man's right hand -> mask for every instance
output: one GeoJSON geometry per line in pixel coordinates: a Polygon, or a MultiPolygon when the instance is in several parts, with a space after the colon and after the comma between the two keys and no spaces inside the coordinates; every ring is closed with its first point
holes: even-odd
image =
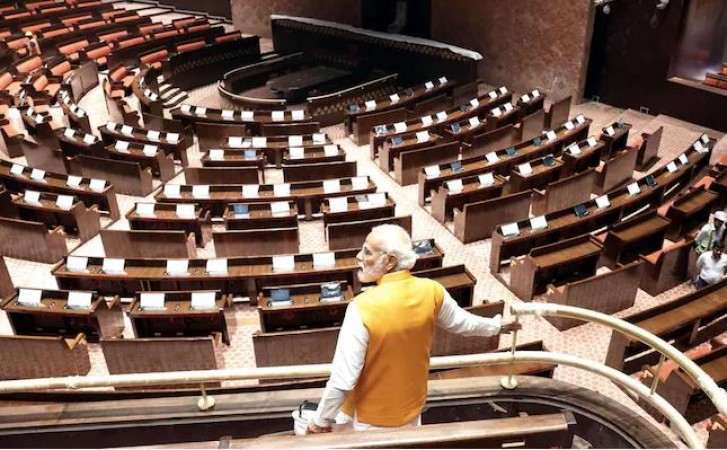
{"type": "Polygon", "coordinates": [[[513,320],[505,322],[504,321],[501,325],[500,330],[500,334],[505,334],[522,329],[522,324],[513,320]]]}
{"type": "Polygon", "coordinates": [[[315,434],[328,433],[332,431],[332,426],[322,427],[317,426],[312,418],[309,422],[308,427],[307,434],[315,434]]]}

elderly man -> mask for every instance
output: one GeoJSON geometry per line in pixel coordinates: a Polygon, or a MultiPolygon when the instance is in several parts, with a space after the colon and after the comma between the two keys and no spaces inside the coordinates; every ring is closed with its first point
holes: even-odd
{"type": "Polygon", "coordinates": [[[339,410],[352,417],[354,430],[367,430],[420,424],[420,412],[426,401],[430,351],[435,325],[455,333],[470,336],[486,336],[513,331],[521,327],[516,322],[502,323],[500,318],[480,318],[463,310],[437,281],[411,276],[410,269],[414,266],[416,258],[409,235],[403,228],[393,225],[383,225],[373,228],[357,257],[360,268],[358,276],[362,282],[376,282],[377,286],[358,295],[349,305],[340,331],[330,377],[316,413],[309,422],[309,433],[329,432],[339,410]]]}
{"type": "Polygon", "coordinates": [[[700,255],[705,252],[711,250],[713,245],[716,243],[720,243],[724,246],[725,224],[727,220],[727,214],[723,211],[716,211],[713,215],[713,223],[706,223],[700,230],[694,240],[694,247],[697,254],[700,255]]]}

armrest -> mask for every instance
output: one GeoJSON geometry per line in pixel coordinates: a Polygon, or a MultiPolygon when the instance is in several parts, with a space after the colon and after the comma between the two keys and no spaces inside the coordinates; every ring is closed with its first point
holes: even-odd
{"type": "Polygon", "coordinates": [[[64,339],[66,345],[68,349],[68,350],[72,350],[78,345],[84,343],[86,343],[86,337],[84,333],[79,333],[75,338],[71,339],[64,339]]]}
{"type": "Polygon", "coordinates": [[[233,295],[231,294],[227,294],[225,295],[224,306],[227,307],[231,307],[233,304],[233,295]]]}
{"type": "Polygon", "coordinates": [[[113,309],[117,307],[121,308],[121,299],[119,295],[115,295],[112,299],[111,302],[108,303],[108,307],[109,309],[113,309]]]}
{"type": "Polygon", "coordinates": [[[51,236],[52,235],[57,235],[55,234],[61,235],[64,239],[66,234],[64,231],[62,226],[57,226],[50,231],[51,236]]]}

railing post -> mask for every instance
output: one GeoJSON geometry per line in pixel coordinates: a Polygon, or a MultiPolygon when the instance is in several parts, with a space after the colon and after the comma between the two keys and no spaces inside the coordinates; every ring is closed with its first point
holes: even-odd
{"type": "Polygon", "coordinates": [[[207,395],[203,382],[200,386],[202,395],[200,399],[198,400],[197,404],[198,408],[202,411],[206,411],[211,409],[215,406],[215,402],[214,397],[207,395]]]}
{"type": "MultiPolygon", "coordinates": [[[[506,389],[515,389],[518,385],[517,379],[514,377],[515,363],[515,353],[517,340],[518,330],[516,329],[512,332],[511,355],[511,362],[508,375],[501,378],[500,382],[502,387],[506,389]]],[[[519,324],[519,315],[515,315],[515,324],[519,324]]]]}
{"type": "Polygon", "coordinates": [[[654,374],[654,378],[652,381],[650,391],[650,395],[654,395],[656,391],[659,380],[661,370],[666,358],[664,354],[661,354],[656,370],[654,374]]]}

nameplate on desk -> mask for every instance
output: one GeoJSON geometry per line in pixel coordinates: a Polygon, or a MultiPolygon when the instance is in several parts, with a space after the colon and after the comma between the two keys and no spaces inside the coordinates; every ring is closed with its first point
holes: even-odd
{"type": "Polygon", "coordinates": [[[210,186],[208,185],[193,185],[192,188],[192,196],[195,198],[209,198],[210,194],[210,186]]]}
{"type": "Polygon", "coordinates": [[[707,134],[703,134],[700,138],[701,142],[706,145],[707,144],[709,144],[710,139],[708,135],[707,134]]]}
{"type": "Polygon", "coordinates": [[[571,155],[576,156],[580,155],[582,152],[580,148],[577,143],[573,143],[575,144],[572,144],[567,148],[571,155]]]}
{"type": "Polygon", "coordinates": [[[594,147],[597,145],[597,141],[594,137],[590,137],[587,139],[587,143],[589,147],[594,147]]]}
{"type": "Polygon", "coordinates": [[[147,132],[147,136],[146,137],[151,140],[158,141],[159,141],[160,137],[160,132],[155,130],[151,130],[147,132]]]}
{"type": "Polygon", "coordinates": [[[234,118],[234,111],[230,110],[222,110],[221,113],[221,117],[225,119],[230,119],[234,118]]]}
{"type": "Polygon", "coordinates": [[[536,98],[540,96],[541,95],[539,91],[539,90],[536,89],[531,92],[531,93],[534,99],[535,98],[536,98]]]}
{"type": "Polygon", "coordinates": [[[519,229],[518,224],[514,222],[515,223],[506,224],[501,226],[502,235],[505,237],[509,237],[518,235],[519,233],[519,229]]]}
{"type": "Polygon", "coordinates": [[[461,179],[457,179],[453,180],[450,180],[446,182],[447,187],[450,193],[458,193],[462,191],[463,189],[463,184],[461,179]]]}
{"type": "Polygon", "coordinates": [[[106,128],[107,130],[112,132],[115,131],[117,124],[113,122],[109,122],[106,124],[106,128]]]}
{"type": "Polygon", "coordinates": [[[42,295],[42,290],[30,289],[19,289],[18,302],[21,306],[37,307],[41,305],[42,295]]]}
{"type": "Polygon", "coordinates": [[[82,181],[82,177],[81,176],[69,175],[67,178],[66,185],[70,187],[79,187],[82,181]]]}
{"type": "Polygon", "coordinates": [[[172,259],[166,261],[166,274],[176,276],[181,275],[188,275],[189,260],[183,259],[172,259]]]}
{"type": "Polygon", "coordinates": [[[140,309],[145,310],[165,310],[165,293],[149,292],[140,293],[140,309]]]}
{"type": "Polygon", "coordinates": [[[338,146],[335,144],[324,145],[324,154],[326,157],[330,157],[337,156],[338,154],[338,146]]]}
{"type": "Polygon", "coordinates": [[[126,153],[128,153],[128,149],[130,145],[130,143],[126,141],[116,141],[114,145],[115,150],[126,153]]]}
{"type": "Polygon", "coordinates": [[[284,111],[272,111],[271,114],[271,120],[275,122],[285,121],[284,120],[284,111]]]}
{"type": "Polygon", "coordinates": [[[75,273],[83,272],[87,272],[88,257],[78,256],[68,256],[66,260],[66,269],[71,272],[77,272],[75,273]]]}
{"type": "Polygon", "coordinates": [[[675,162],[673,160],[666,165],[666,168],[670,174],[677,171],[677,167],[675,162]]]}
{"type": "Polygon", "coordinates": [[[358,176],[360,177],[355,177],[351,178],[351,183],[353,191],[354,190],[360,190],[367,189],[369,186],[369,181],[367,176],[358,176]]]}
{"type": "Polygon", "coordinates": [[[66,128],[64,131],[64,136],[68,138],[73,138],[75,134],[75,130],[74,130],[70,128],[66,128]]]}
{"type": "MultiPolygon", "coordinates": [[[[35,116],[34,115],[34,119],[37,124],[39,124],[43,123],[44,119],[44,116],[40,114],[39,114],[35,116]]],[[[31,117],[33,117],[32,115],[31,117]]]]}
{"type": "Polygon", "coordinates": [[[326,134],[324,133],[313,133],[312,135],[312,139],[313,143],[318,144],[324,144],[326,141],[326,134]]]}
{"type": "Polygon", "coordinates": [[[328,194],[329,193],[336,193],[341,191],[341,189],[340,180],[336,179],[332,179],[330,180],[323,180],[323,185],[324,193],[328,194]]]}
{"type": "Polygon", "coordinates": [[[421,118],[421,122],[422,126],[426,127],[431,125],[433,124],[433,120],[431,116],[424,116],[421,118]]]}
{"type": "Polygon", "coordinates": [[[485,155],[487,160],[489,164],[496,163],[499,161],[499,158],[496,152],[490,152],[485,155]]]}
{"type": "Polygon", "coordinates": [[[496,117],[498,117],[502,115],[502,112],[499,107],[497,107],[491,110],[491,114],[496,117]]]}
{"type": "Polygon", "coordinates": [[[404,132],[407,130],[407,126],[405,122],[398,122],[393,124],[395,132],[400,133],[404,132]]]}
{"type": "Polygon", "coordinates": [[[35,168],[37,169],[32,169],[30,176],[31,179],[38,180],[43,180],[45,177],[46,172],[44,170],[35,168]]]}
{"type": "Polygon", "coordinates": [[[436,114],[437,121],[440,122],[444,121],[448,118],[448,114],[444,111],[441,111],[436,114]]]}
{"type": "Polygon", "coordinates": [[[678,159],[681,164],[684,165],[688,163],[688,158],[685,154],[681,154],[678,159]]]}
{"type": "Polygon", "coordinates": [[[216,292],[192,292],[191,297],[191,307],[196,310],[213,310],[217,309],[216,300],[216,292]]]}
{"type": "Polygon", "coordinates": [[[206,266],[206,272],[210,275],[228,275],[228,260],[225,258],[207,259],[206,266]]]}
{"type": "Polygon", "coordinates": [[[503,106],[505,112],[509,112],[513,110],[514,109],[513,105],[509,102],[507,104],[506,102],[503,106]]]}
{"type": "Polygon", "coordinates": [[[639,186],[637,182],[635,182],[628,185],[627,186],[627,190],[630,196],[631,195],[636,195],[640,193],[641,191],[639,186]]]}
{"type": "Polygon", "coordinates": [[[295,266],[294,255],[286,255],[284,256],[273,256],[272,261],[273,271],[277,272],[286,271],[293,271],[295,266]]]}
{"type": "Polygon", "coordinates": [[[291,187],[289,183],[285,183],[283,184],[276,184],[273,186],[273,190],[274,196],[279,197],[290,196],[291,187]]]}
{"type": "Polygon", "coordinates": [[[570,131],[574,129],[575,127],[572,122],[568,121],[567,123],[566,121],[564,125],[566,129],[570,131]]]}
{"type": "Polygon", "coordinates": [[[143,217],[155,217],[155,203],[136,203],[136,215],[143,217]]]}
{"type": "Polygon", "coordinates": [[[428,166],[424,168],[425,173],[427,177],[427,178],[431,178],[438,177],[441,173],[440,169],[438,165],[431,165],[433,166],[428,166]]]}
{"type": "Polygon", "coordinates": [[[481,186],[486,187],[494,185],[495,181],[493,173],[484,173],[486,174],[479,175],[478,177],[479,183],[480,181],[481,186]]]}
{"type": "Polygon", "coordinates": [[[472,117],[468,120],[470,127],[470,128],[474,128],[480,125],[481,123],[478,117],[472,117]]]}
{"type": "Polygon", "coordinates": [[[272,305],[277,307],[282,306],[292,306],[293,303],[290,296],[290,289],[272,289],[270,292],[270,296],[272,305]]]}
{"type": "Polygon", "coordinates": [[[125,259],[119,258],[104,258],[102,265],[102,271],[107,274],[125,274],[125,259]]]}
{"type": "Polygon", "coordinates": [[[329,211],[333,213],[339,212],[343,212],[348,210],[348,199],[345,197],[333,197],[328,199],[329,207],[329,211]]]}
{"type": "Polygon", "coordinates": [[[120,131],[123,134],[127,135],[131,135],[133,132],[133,127],[132,127],[128,125],[123,125],[120,131]]]}
{"type": "Polygon", "coordinates": [[[600,209],[608,208],[611,204],[608,195],[604,195],[597,197],[595,200],[596,206],[600,209]]]}
{"type": "MultiPolygon", "coordinates": [[[[303,144],[303,136],[298,135],[288,136],[288,145],[291,146],[302,146],[303,144]]],[[[253,144],[253,146],[258,146],[254,144],[253,144]]],[[[261,145],[264,146],[265,144],[261,145]]]]}
{"type": "Polygon", "coordinates": [[[530,226],[532,231],[537,231],[539,230],[548,228],[548,224],[545,215],[540,215],[542,216],[535,217],[530,219],[530,226]]]}
{"type": "Polygon", "coordinates": [[[80,108],[76,108],[75,113],[78,117],[82,117],[86,116],[86,111],[80,108]]]}
{"type": "Polygon", "coordinates": [[[244,121],[253,121],[254,119],[254,111],[241,111],[241,119],[244,121]]]}
{"type": "Polygon", "coordinates": [[[524,94],[521,98],[521,101],[525,103],[530,102],[531,98],[528,94],[524,94]]]}
{"type": "Polygon", "coordinates": [[[172,143],[177,143],[179,142],[180,134],[178,133],[166,133],[165,137],[167,142],[172,143]]]}
{"type": "Polygon", "coordinates": [[[303,147],[290,147],[289,150],[289,155],[290,159],[303,159],[305,156],[305,151],[303,147]]]}
{"type": "Polygon", "coordinates": [[[186,114],[189,114],[191,111],[191,105],[186,104],[182,104],[180,108],[180,111],[186,114]]]}
{"type": "Polygon", "coordinates": [[[67,307],[70,309],[75,309],[86,310],[90,309],[92,301],[93,296],[93,292],[69,291],[67,299],[67,307]]]}
{"type": "Polygon", "coordinates": [[[430,89],[434,88],[434,83],[430,81],[428,82],[426,82],[424,86],[426,90],[430,90],[430,89]]]}
{"type": "Polygon", "coordinates": [[[313,254],[313,269],[319,269],[335,267],[336,264],[334,252],[326,252],[324,253],[319,253],[313,254]]]}
{"type": "Polygon", "coordinates": [[[224,160],[225,154],[224,150],[220,149],[211,149],[209,152],[209,159],[213,161],[217,161],[224,160]]]}
{"type": "Polygon", "coordinates": [[[151,90],[147,88],[146,90],[145,88],[143,92],[144,96],[149,97],[153,93],[150,91],[151,90]]]}
{"type": "Polygon", "coordinates": [[[158,147],[156,145],[150,144],[145,144],[142,149],[142,153],[146,156],[149,157],[155,157],[158,151],[158,147]]]}
{"type": "Polygon", "coordinates": [[[28,190],[26,190],[23,198],[25,202],[25,203],[34,204],[40,204],[40,192],[36,191],[28,190]]]}
{"type": "Polygon", "coordinates": [[[10,173],[17,176],[22,176],[23,172],[25,168],[22,166],[17,164],[13,164],[10,169],[10,173]]]}
{"type": "Polygon", "coordinates": [[[533,172],[531,164],[527,162],[522,164],[518,165],[518,170],[522,175],[527,176],[532,174],[533,172]]]}
{"type": "Polygon", "coordinates": [[[287,202],[272,202],[270,205],[271,214],[274,216],[279,215],[288,215],[290,212],[290,204],[287,202]]]}
{"type": "Polygon", "coordinates": [[[585,123],[585,117],[583,115],[579,115],[575,117],[577,118],[575,119],[578,124],[582,124],[585,123]]]}
{"type": "Polygon", "coordinates": [[[195,114],[199,116],[205,116],[207,111],[207,108],[205,107],[199,107],[199,106],[195,108],[195,114]]]}
{"type": "Polygon", "coordinates": [[[304,120],[305,116],[305,111],[303,110],[292,110],[291,113],[292,120],[297,121],[299,121],[304,120]]]}
{"type": "Polygon", "coordinates": [[[706,150],[703,146],[701,141],[698,141],[694,143],[693,148],[700,153],[704,153],[706,150]]]}
{"type": "Polygon", "coordinates": [[[228,137],[228,146],[235,148],[239,148],[243,147],[243,137],[235,136],[231,137],[228,137]]]}
{"type": "Polygon", "coordinates": [[[498,90],[500,95],[504,95],[504,94],[508,93],[508,89],[507,88],[503,86],[504,87],[499,88],[499,90],[498,90]]]}
{"type": "MultiPolygon", "coordinates": [[[[267,141],[266,137],[253,137],[252,140],[252,146],[256,148],[263,148],[267,146],[267,141]]],[[[302,146],[302,142],[301,140],[301,144],[302,146]]]]}
{"type": "Polygon", "coordinates": [[[373,207],[382,207],[386,205],[386,194],[384,193],[372,193],[374,194],[369,194],[367,197],[367,202],[373,207]]]}
{"type": "Polygon", "coordinates": [[[474,98],[469,101],[469,105],[470,105],[474,108],[478,107],[480,104],[478,99],[476,98],[474,98]]]}
{"type": "Polygon", "coordinates": [[[61,209],[64,210],[69,210],[73,207],[74,197],[69,195],[58,195],[56,202],[56,206],[61,209]]]}
{"type": "Polygon", "coordinates": [[[497,98],[498,95],[496,91],[492,91],[488,93],[488,97],[491,99],[493,99],[497,98]]]}
{"type": "Polygon", "coordinates": [[[259,196],[259,185],[243,185],[242,188],[242,196],[246,198],[255,198],[259,196]]]}
{"type": "Polygon", "coordinates": [[[179,198],[181,195],[181,185],[165,185],[163,191],[164,195],[168,198],[179,198]]]}
{"type": "Polygon", "coordinates": [[[175,208],[175,213],[179,218],[186,219],[196,219],[195,204],[178,204],[175,208]]]}
{"type": "Polygon", "coordinates": [[[613,126],[608,126],[604,131],[607,135],[612,136],[615,134],[615,130],[614,130],[613,126]]]}
{"type": "Polygon", "coordinates": [[[443,85],[447,83],[448,81],[449,80],[445,77],[440,77],[438,80],[440,85],[443,85]]]}
{"type": "Polygon", "coordinates": [[[394,104],[399,102],[400,100],[400,96],[397,94],[393,94],[389,96],[390,100],[390,103],[394,104]]]}
{"type": "Polygon", "coordinates": [[[416,133],[417,142],[421,143],[429,140],[430,136],[428,131],[422,131],[416,133]]]}
{"type": "Polygon", "coordinates": [[[546,134],[546,138],[550,141],[557,139],[557,136],[555,132],[553,131],[548,131],[546,134]]]}

